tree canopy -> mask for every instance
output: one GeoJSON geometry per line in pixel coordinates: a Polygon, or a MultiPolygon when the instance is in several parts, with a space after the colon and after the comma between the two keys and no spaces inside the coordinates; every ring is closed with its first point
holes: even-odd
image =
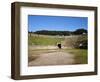
{"type": "Polygon", "coordinates": [[[45,30],[41,30],[33,32],[28,32],[31,33],[37,34],[48,35],[63,35],[63,36],[76,35],[87,34],[87,30],[85,29],[78,29],[74,31],[53,31],[45,30]]]}

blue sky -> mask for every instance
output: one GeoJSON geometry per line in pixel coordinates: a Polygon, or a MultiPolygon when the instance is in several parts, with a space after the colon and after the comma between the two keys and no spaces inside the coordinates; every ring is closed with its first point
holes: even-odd
{"type": "Polygon", "coordinates": [[[88,18],[86,17],[74,17],[60,16],[49,16],[35,15],[28,15],[28,30],[31,31],[36,32],[34,31],[45,30],[51,30],[56,31],[54,30],[59,31],[73,31],[77,29],[82,28],[87,29],[88,27],[88,18]]]}

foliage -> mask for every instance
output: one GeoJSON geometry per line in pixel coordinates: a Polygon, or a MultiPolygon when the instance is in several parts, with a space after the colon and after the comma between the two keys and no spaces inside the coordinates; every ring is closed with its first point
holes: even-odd
{"type": "Polygon", "coordinates": [[[50,35],[65,35],[63,36],[67,35],[70,35],[72,33],[68,31],[52,31],[44,30],[40,30],[42,31],[37,31],[33,33],[37,34],[50,35]]]}
{"type": "Polygon", "coordinates": [[[83,29],[78,29],[72,33],[75,35],[76,35],[85,34],[83,33],[87,34],[87,30],[83,29]]]}
{"type": "Polygon", "coordinates": [[[34,32],[28,32],[30,33],[39,34],[42,35],[40,34],[45,35],[58,35],[63,36],[76,35],[81,35],[85,33],[86,34],[87,34],[87,30],[83,29],[78,29],[74,31],[55,31],[43,30],[38,31],[34,32]]]}

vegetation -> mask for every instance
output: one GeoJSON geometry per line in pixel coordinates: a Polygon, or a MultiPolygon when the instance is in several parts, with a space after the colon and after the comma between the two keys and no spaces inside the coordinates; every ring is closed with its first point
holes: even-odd
{"type": "Polygon", "coordinates": [[[37,34],[48,35],[58,35],[62,36],[63,34],[63,36],[76,35],[80,35],[85,33],[86,34],[87,34],[87,30],[83,29],[78,29],[74,31],[54,31],[42,30],[34,32],[28,32],[31,33],[37,34]]]}
{"type": "Polygon", "coordinates": [[[42,31],[37,31],[33,33],[37,34],[50,35],[62,35],[67,36],[65,35],[70,35],[72,33],[69,31],[52,31],[44,30],[40,30],[42,31]]]}
{"type": "Polygon", "coordinates": [[[87,49],[66,49],[66,52],[70,53],[74,55],[75,55],[75,63],[78,64],[87,64],[88,62],[88,60],[87,49]]]}
{"type": "Polygon", "coordinates": [[[83,29],[78,29],[72,33],[75,35],[76,35],[85,34],[83,33],[87,34],[87,30],[83,29]]]}
{"type": "Polygon", "coordinates": [[[65,39],[65,44],[66,46],[74,48],[87,49],[88,45],[87,47],[88,43],[87,35],[78,35],[80,36],[75,36],[69,37],[65,39]]]}
{"type": "Polygon", "coordinates": [[[83,35],[71,36],[64,36],[66,37],[58,36],[52,36],[42,35],[32,34],[34,35],[30,36],[29,36],[28,40],[29,38],[28,43],[30,45],[42,45],[47,46],[48,45],[53,46],[51,45],[56,46],[58,42],[59,43],[60,43],[65,47],[78,48],[83,49],[87,49],[87,45],[88,43],[87,39],[87,35],[83,35]]]}
{"type": "MultiPolygon", "coordinates": [[[[71,32],[73,31],[49,31],[45,30],[33,32],[29,32],[28,35],[29,36],[28,39],[28,44],[31,48],[30,44],[31,45],[32,45],[38,46],[36,45],[43,46],[49,46],[47,45],[53,46],[57,46],[57,43],[61,43],[64,47],[68,47],[67,48],[63,48],[59,50],[58,48],[56,49],[44,49],[40,48],[40,50],[38,49],[30,49],[29,47],[28,55],[29,53],[28,60],[29,62],[34,60],[38,58],[39,56],[39,55],[47,53],[58,52],[60,51],[66,53],[70,53],[75,56],[73,56],[75,60],[75,62],[73,63],[78,64],[87,64],[88,62],[88,58],[87,49],[88,45],[87,47],[88,43],[87,30],[83,29],[76,29],[78,30],[71,32]],[[69,47],[71,48],[68,48],[69,47]]],[[[33,48],[33,47],[35,48],[34,46],[31,47],[33,48]]]]}
{"type": "Polygon", "coordinates": [[[45,45],[43,46],[52,45],[56,45],[58,41],[59,42],[60,42],[64,40],[64,38],[59,38],[55,37],[55,38],[47,36],[45,37],[46,36],[41,36],[35,35],[37,36],[32,36],[27,39],[29,39],[28,43],[29,41],[29,45],[45,45]]]}

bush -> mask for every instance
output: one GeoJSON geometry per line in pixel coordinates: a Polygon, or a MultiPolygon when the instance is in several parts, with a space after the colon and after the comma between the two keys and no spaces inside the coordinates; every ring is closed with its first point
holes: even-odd
{"type": "Polygon", "coordinates": [[[77,45],[75,45],[75,48],[87,49],[88,41],[87,42],[87,37],[85,36],[80,36],[82,37],[78,37],[77,41],[77,45]]]}

